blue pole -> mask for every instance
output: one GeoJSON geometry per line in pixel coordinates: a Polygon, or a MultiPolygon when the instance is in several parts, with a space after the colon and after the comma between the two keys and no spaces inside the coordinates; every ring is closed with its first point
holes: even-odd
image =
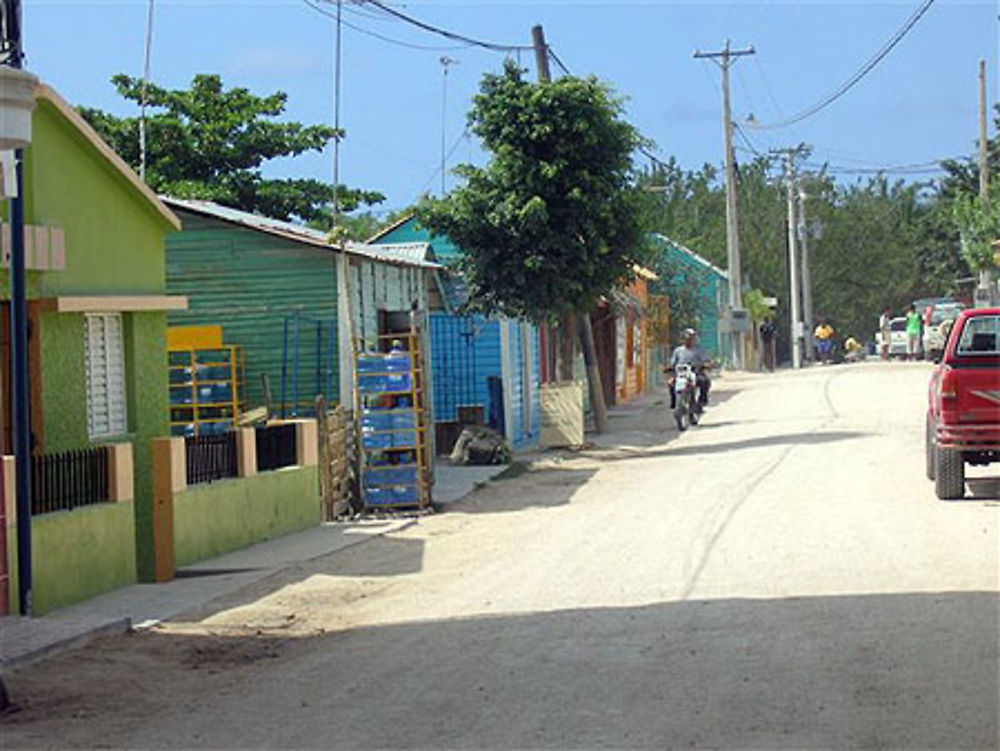
{"type": "Polygon", "coordinates": [[[17,194],[10,202],[12,242],[11,271],[11,366],[13,387],[12,402],[16,484],[18,583],[20,610],[22,615],[28,616],[32,614],[33,575],[32,571],[31,490],[30,453],[31,449],[28,356],[28,326],[26,296],[22,154],[21,150],[15,151],[17,194]]]}
{"type": "MultiPolygon", "coordinates": [[[[13,431],[16,477],[16,512],[19,606],[22,615],[31,616],[33,608],[32,598],[33,586],[32,559],[30,454],[31,448],[30,423],[28,339],[28,325],[25,270],[23,177],[22,164],[23,151],[15,150],[15,176],[17,195],[10,200],[11,246],[10,289],[11,309],[10,322],[13,431]]],[[[22,68],[21,8],[19,0],[5,0],[4,9],[6,40],[12,47],[8,63],[14,69],[22,68]]]]}

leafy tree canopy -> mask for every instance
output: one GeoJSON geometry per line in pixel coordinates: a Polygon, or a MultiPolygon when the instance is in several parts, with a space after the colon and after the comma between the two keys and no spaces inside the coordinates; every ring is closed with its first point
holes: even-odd
{"type": "MultiPolygon", "coordinates": [[[[339,133],[333,127],[274,121],[285,111],[287,95],[281,91],[261,98],[240,87],[225,90],[219,75],[195,75],[189,90],[169,90],[149,83],[145,88],[145,102],[151,110],[146,116],[146,181],[156,192],[182,198],[202,199],[284,220],[298,219],[329,228],[333,224],[330,210],[333,194],[331,185],[315,179],[269,179],[262,177],[261,166],[268,160],[320,150],[339,133]]],[[[138,170],[140,162],[139,118],[121,118],[97,109],[80,107],[81,114],[126,162],[138,170]]],[[[340,187],[338,196],[341,209],[348,211],[385,200],[381,193],[340,187]]],[[[138,104],[143,100],[143,81],[126,75],[115,75],[112,80],[121,96],[138,104]]]]}
{"type": "Polygon", "coordinates": [[[417,208],[418,220],[434,232],[446,235],[466,251],[462,264],[474,303],[481,309],[542,320],[574,312],[590,312],[600,296],[632,274],[632,266],[645,260],[645,239],[639,193],[633,182],[631,155],[640,141],[637,131],[622,119],[622,105],[607,87],[593,78],[566,77],[550,83],[534,84],[524,79],[522,70],[508,60],[502,73],[485,75],[469,116],[470,130],[480,137],[491,158],[485,168],[463,165],[456,170],[466,183],[444,198],[425,198],[417,208]]]}

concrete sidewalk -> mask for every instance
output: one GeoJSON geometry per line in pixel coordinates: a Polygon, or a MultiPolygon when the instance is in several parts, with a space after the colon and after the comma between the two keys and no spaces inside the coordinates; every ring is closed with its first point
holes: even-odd
{"type": "MultiPolygon", "coordinates": [[[[173,618],[210,602],[217,597],[234,592],[287,567],[352,546],[378,536],[398,531],[417,522],[412,518],[382,518],[329,523],[267,541],[178,570],[173,581],[160,584],[138,584],[121,588],[36,618],[12,616],[0,618],[0,671],[31,662],[58,651],[76,646],[97,635],[123,632],[173,618]]],[[[435,502],[441,504],[454,503],[505,469],[507,465],[484,467],[457,467],[443,464],[436,467],[435,502]]]]}
{"type": "Polygon", "coordinates": [[[60,650],[75,646],[98,634],[121,632],[171,618],[205,604],[222,595],[236,591],[287,567],[352,546],[378,536],[398,531],[415,523],[414,519],[361,520],[343,523],[329,523],[260,543],[245,549],[202,561],[190,567],[179,569],[174,580],[160,584],[138,584],[114,590],[89,600],[59,609],[40,617],[33,618],[13,616],[0,618],[0,670],[26,664],[60,650]]]}

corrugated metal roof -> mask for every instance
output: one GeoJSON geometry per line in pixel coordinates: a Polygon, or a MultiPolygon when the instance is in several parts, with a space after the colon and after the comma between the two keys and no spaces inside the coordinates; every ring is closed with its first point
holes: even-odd
{"type": "Polygon", "coordinates": [[[439,268],[439,265],[425,258],[433,255],[426,242],[422,251],[417,248],[422,244],[385,245],[375,246],[350,243],[344,248],[331,244],[327,238],[327,233],[301,225],[270,218],[204,200],[184,199],[162,196],[161,200],[169,206],[190,211],[280,237],[334,251],[345,251],[349,254],[391,264],[428,268],[439,268]]]}

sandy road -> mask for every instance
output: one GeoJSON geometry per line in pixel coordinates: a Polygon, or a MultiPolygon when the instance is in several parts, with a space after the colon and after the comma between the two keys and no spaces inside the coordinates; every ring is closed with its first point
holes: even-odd
{"type": "Polygon", "coordinates": [[[724,379],[704,425],[678,436],[663,408],[626,410],[614,418],[612,434],[592,451],[546,458],[521,477],[493,483],[454,508],[399,533],[298,566],[164,628],[61,656],[10,678],[24,708],[3,725],[4,746],[345,747],[583,747],[996,748],[1000,705],[998,513],[1000,482],[978,482],[980,497],[942,504],[923,475],[923,401],[928,368],[920,364],[871,364],[724,379]]]}

